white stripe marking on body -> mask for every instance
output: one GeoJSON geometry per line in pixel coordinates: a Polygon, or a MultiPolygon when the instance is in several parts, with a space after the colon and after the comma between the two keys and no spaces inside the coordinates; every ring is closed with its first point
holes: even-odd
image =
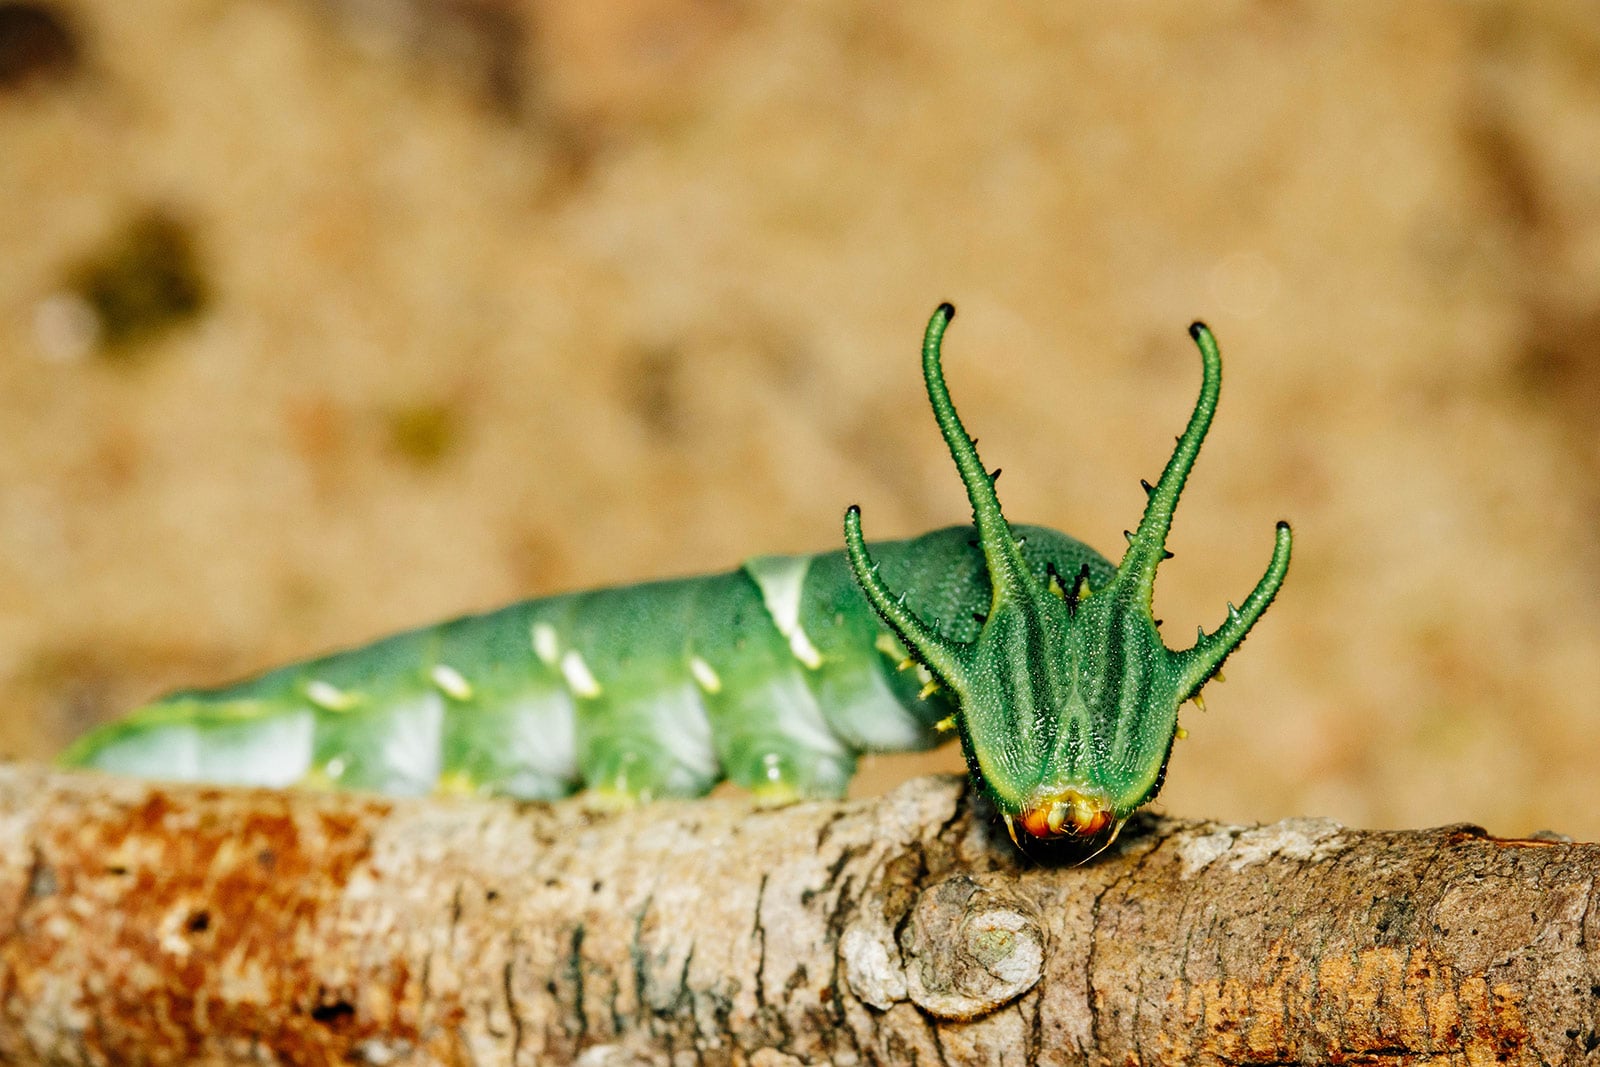
{"type": "Polygon", "coordinates": [[[301,780],[310,768],[315,724],[313,711],[302,707],[286,714],[274,714],[231,722],[221,719],[208,723],[198,731],[198,765],[200,779],[225,784],[256,785],[279,788],[289,786],[301,780]]]}
{"type": "Polygon", "coordinates": [[[571,649],[560,659],[560,668],[568,686],[576,696],[587,698],[594,698],[599,696],[603,690],[577,649],[571,649]]]}
{"type": "Polygon", "coordinates": [[[712,730],[705,703],[694,687],[686,684],[666,688],[651,701],[651,714],[656,724],[655,739],[664,745],[676,769],[669,779],[668,790],[683,793],[705,792],[719,775],[719,764],[712,738],[712,730]],[[679,779],[686,772],[688,779],[679,779]]]}
{"type": "Polygon", "coordinates": [[[709,663],[697,656],[692,656],[689,662],[690,670],[696,681],[705,692],[713,695],[720,692],[722,685],[720,677],[709,663]]]}
{"type": "Polygon", "coordinates": [[[830,727],[820,705],[799,671],[791,669],[775,675],[762,688],[761,705],[774,710],[773,721],[782,735],[797,742],[810,752],[833,757],[845,755],[849,750],[830,727]]]}
{"type": "Polygon", "coordinates": [[[540,622],[533,625],[531,631],[531,641],[533,650],[538,659],[547,666],[555,666],[559,657],[559,644],[555,629],[547,623],[540,622]]]}
{"type": "Polygon", "coordinates": [[[473,687],[455,668],[445,664],[438,664],[432,668],[430,675],[435,685],[448,696],[458,701],[467,701],[473,699],[473,687]]]}
{"type": "Polygon", "coordinates": [[[390,710],[384,730],[378,764],[391,776],[381,791],[395,795],[423,795],[431,791],[438,779],[440,771],[444,704],[437,695],[425,693],[390,710]]]}
{"type": "Polygon", "coordinates": [[[360,701],[358,695],[341,689],[328,682],[319,679],[310,681],[305,687],[305,695],[310,702],[323,710],[337,712],[348,711],[360,701]]]}
{"type": "Polygon", "coordinates": [[[779,633],[786,638],[792,654],[806,667],[813,670],[822,666],[823,658],[799,624],[799,614],[804,583],[812,557],[808,555],[795,556],[766,556],[753,558],[744,562],[744,568],[756,583],[762,595],[763,603],[779,633]]]}

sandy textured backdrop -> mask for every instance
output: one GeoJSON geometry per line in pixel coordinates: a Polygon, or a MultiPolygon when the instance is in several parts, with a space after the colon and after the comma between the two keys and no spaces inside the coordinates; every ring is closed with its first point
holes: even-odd
{"type": "Polygon", "coordinates": [[[842,506],[858,500],[876,537],[957,521],[965,505],[920,396],[915,349],[925,315],[943,298],[962,308],[947,352],[952,386],[1017,519],[1054,524],[1116,551],[1189,408],[1199,369],[1183,327],[1204,316],[1222,338],[1229,374],[1220,418],[1179,516],[1157,600],[1175,642],[1246,593],[1268,556],[1273,519],[1292,518],[1299,538],[1288,587],[1176,754],[1164,808],[1234,820],[1316,813],[1375,827],[1476,819],[1499,831],[1600,832],[1600,558],[1595,539],[1600,365],[1600,32],[1585,2],[1081,4],[551,0],[517,5],[477,0],[151,0],[0,4],[0,677],[7,751],[43,758],[89,724],[170,686],[211,681],[431,619],[569,587],[720,568],[749,553],[837,545],[842,506]]]}

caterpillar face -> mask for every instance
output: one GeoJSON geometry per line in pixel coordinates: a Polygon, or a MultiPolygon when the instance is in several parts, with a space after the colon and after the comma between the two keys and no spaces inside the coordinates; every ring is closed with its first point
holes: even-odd
{"type": "Polygon", "coordinates": [[[1107,797],[1086,795],[1070,789],[1055,794],[1034,797],[1029,806],[1014,820],[1007,819],[1015,840],[1015,828],[1019,826],[1033,837],[1042,839],[1071,838],[1097,844],[1111,835],[1119,826],[1107,797]]]}
{"type": "Polygon", "coordinates": [[[874,609],[912,653],[957,700],[956,720],[971,773],[996,804],[1015,838],[1018,829],[1036,839],[1069,840],[1099,848],[1110,843],[1130,815],[1159,791],[1177,729],[1177,710],[1211,678],[1274,598],[1287,572],[1293,538],[1287,523],[1278,523],[1272,562],[1241,608],[1229,607],[1226,622],[1185,651],[1173,651],[1164,645],[1152,614],[1153,581],[1178,498],[1214,414],[1220,387],[1220,357],[1213,337],[1201,323],[1190,328],[1204,361],[1203,385],[1194,411],[1157,485],[1149,486],[1146,512],[1111,580],[1091,589],[1087,567],[1067,582],[1054,573],[1041,580],[1025,563],[1020,542],[1001,512],[993,482],[954,409],[942,376],[940,344],[955,309],[946,303],[934,314],[924,338],[924,379],[937,421],[967,489],[990,583],[990,604],[974,642],[954,642],[917,617],[881,579],[861,535],[859,509],[852,507],[845,518],[847,551],[857,580],[874,609]]]}

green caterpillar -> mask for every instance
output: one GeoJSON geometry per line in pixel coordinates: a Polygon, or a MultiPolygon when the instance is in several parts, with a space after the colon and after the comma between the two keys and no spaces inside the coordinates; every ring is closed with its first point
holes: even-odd
{"type": "Polygon", "coordinates": [[[1010,526],[943,381],[940,344],[955,309],[945,303],[932,316],[923,343],[927,395],[970,498],[975,522],[898,542],[864,543],[857,506],[845,513],[845,550],[812,555],[756,557],[729,573],[541,598],[389,637],[372,645],[281,668],[226,688],[173,693],[80,740],[63,757],[65,764],[167,778],[269,786],[326,785],[403,795],[463,791],[544,800],[583,788],[620,799],[701,795],[722,778],[774,799],[841,795],[862,752],[927,748],[952,729],[959,736],[973,779],[995,804],[1011,832],[1103,848],[1162,785],[1182,703],[1197,695],[1274,599],[1290,564],[1291,532],[1280,521],[1270,565],[1243,605],[1185,652],[1166,649],[1151,613],[1152,586],[1176,503],[1216,409],[1222,371],[1216,342],[1202,323],[1190,327],[1205,368],[1199,400],[1170,458],[1118,567],[1072,537],[1046,528],[1010,526]]]}

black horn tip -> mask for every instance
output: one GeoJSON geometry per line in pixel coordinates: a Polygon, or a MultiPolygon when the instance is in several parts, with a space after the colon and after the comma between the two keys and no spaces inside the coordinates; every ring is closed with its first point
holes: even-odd
{"type": "Polygon", "coordinates": [[[947,321],[953,319],[956,312],[955,306],[949,302],[942,302],[936,310],[936,315],[943,317],[947,321]]]}
{"type": "Polygon", "coordinates": [[[1202,333],[1209,332],[1207,325],[1202,321],[1197,320],[1189,326],[1188,331],[1192,339],[1198,341],[1202,333]]]}

